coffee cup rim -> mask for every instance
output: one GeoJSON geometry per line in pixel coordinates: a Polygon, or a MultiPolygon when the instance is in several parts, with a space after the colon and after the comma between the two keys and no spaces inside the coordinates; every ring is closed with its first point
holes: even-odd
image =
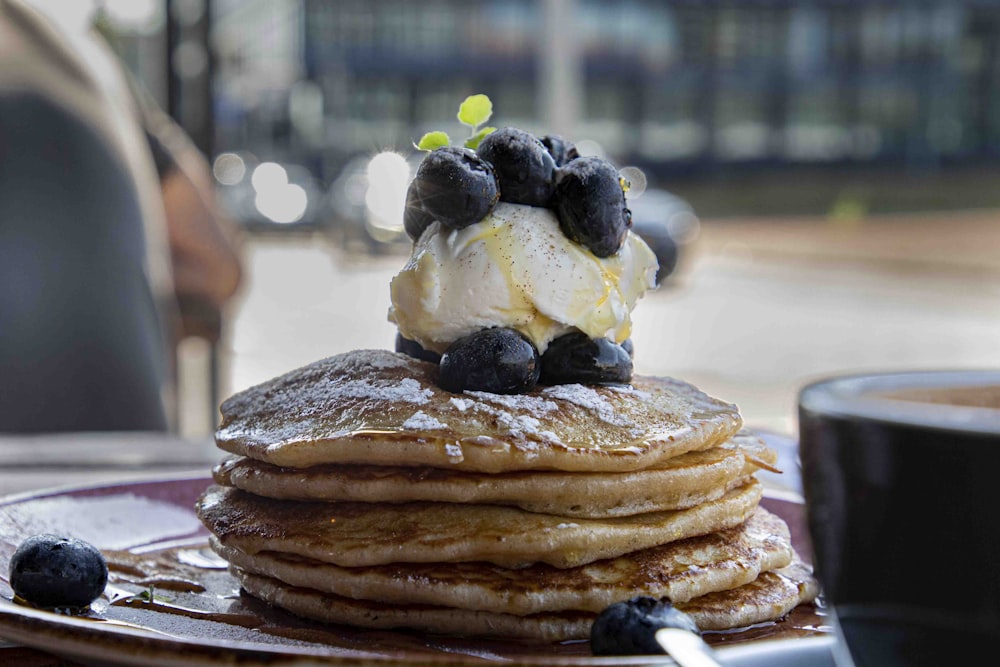
{"type": "Polygon", "coordinates": [[[798,404],[800,410],[846,418],[901,424],[921,428],[991,435],[1000,435],[1000,409],[962,405],[950,405],[893,398],[878,395],[894,391],[957,388],[1000,387],[1000,369],[943,369],[905,371],[863,372],[825,377],[806,384],[799,392],[798,404]]]}

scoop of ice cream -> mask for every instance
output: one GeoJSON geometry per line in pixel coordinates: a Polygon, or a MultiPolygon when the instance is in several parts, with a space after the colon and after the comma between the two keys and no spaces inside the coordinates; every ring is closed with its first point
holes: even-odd
{"type": "Polygon", "coordinates": [[[554,338],[577,329],[594,338],[606,338],[620,344],[631,335],[631,312],[639,298],[654,286],[658,260],[640,236],[631,233],[618,253],[602,259],[563,235],[556,216],[550,209],[501,202],[482,221],[460,230],[450,230],[435,222],[422,234],[404,268],[392,279],[389,320],[396,324],[401,335],[442,354],[453,341],[487,327],[511,327],[526,335],[542,354],[554,338]]]}

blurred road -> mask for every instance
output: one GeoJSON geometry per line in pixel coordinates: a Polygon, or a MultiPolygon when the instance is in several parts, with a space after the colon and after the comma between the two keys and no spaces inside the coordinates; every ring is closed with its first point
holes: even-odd
{"type": "MultiPolygon", "coordinates": [[[[672,375],[692,382],[709,393],[739,405],[749,426],[795,434],[795,396],[804,383],[830,374],[871,370],[1000,367],[1000,212],[980,212],[848,221],[789,219],[706,220],[670,283],[641,300],[635,311],[636,372],[672,375]]],[[[234,315],[223,357],[223,396],[319,358],[360,347],[392,347],[395,330],[386,320],[389,281],[406,259],[400,255],[375,258],[346,255],[321,237],[286,237],[253,237],[248,248],[248,282],[234,315]]]]}

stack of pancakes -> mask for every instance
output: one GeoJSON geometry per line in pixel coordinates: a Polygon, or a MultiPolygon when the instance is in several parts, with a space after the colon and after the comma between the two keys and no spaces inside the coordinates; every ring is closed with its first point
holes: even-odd
{"type": "Polygon", "coordinates": [[[230,454],[213,470],[215,482],[198,501],[197,514],[212,533],[211,542],[246,592],[302,617],[371,628],[409,628],[435,633],[562,640],[588,637],[593,620],[606,606],[638,595],[667,598],[694,618],[701,630],[721,630],[780,618],[818,592],[809,568],[796,557],[785,522],[758,505],[763,489],[754,472],[774,465],[777,456],[762,441],[744,432],[737,408],[673,379],[636,376],[630,386],[551,385],[520,395],[444,391],[436,385],[437,366],[389,351],[361,350],[325,359],[234,395],[224,402],[216,444],[230,454]]]}

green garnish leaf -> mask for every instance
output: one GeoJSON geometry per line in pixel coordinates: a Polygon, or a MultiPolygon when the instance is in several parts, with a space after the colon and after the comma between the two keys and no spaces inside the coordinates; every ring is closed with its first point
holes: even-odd
{"type": "Polygon", "coordinates": [[[428,151],[432,151],[436,149],[450,145],[450,139],[446,132],[440,131],[434,131],[424,134],[416,146],[419,150],[428,151]]]}
{"type": "Polygon", "coordinates": [[[465,147],[474,150],[476,149],[484,137],[497,129],[494,127],[486,127],[481,129],[470,137],[465,142],[465,147]]]}
{"type": "Polygon", "coordinates": [[[152,603],[156,600],[170,601],[171,598],[155,594],[154,590],[154,585],[150,584],[148,588],[131,597],[132,600],[136,600],[148,603],[152,603]]]}
{"type": "Polygon", "coordinates": [[[484,123],[491,117],[493,108],[490,98],[484,94],[476,94],[466,98],[460,107],[457,117],[462,124],[475,128],[484,123]]]}
{"type": "MultiPolygon", "coordinates": [[[[490,98],[484,94],[476,94],[466,98],[460,107],[457,117],[461,123],[471,128],[470,136],[463,142],[465,147],[473,150],[477,148],[482,139],[497,128],[491,127],[479,127],[491,117],[493,108],[490,98]]],[[[444,131],[433,131],[425,134],[414,147],[423,151],[431,151],[451,145],[450,137],[444,131]]]]}

